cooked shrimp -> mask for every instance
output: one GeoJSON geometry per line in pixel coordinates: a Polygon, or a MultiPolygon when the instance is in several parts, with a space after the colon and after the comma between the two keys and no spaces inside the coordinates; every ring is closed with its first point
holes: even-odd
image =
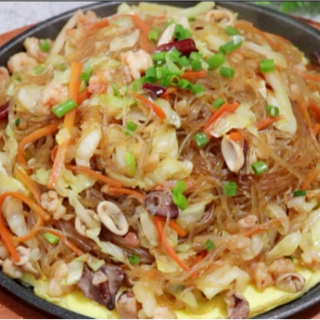
{"type": "Polygon", "coordinates": [[[253,273],[252,275],[254,279],[256,285],[259,291],[263,291],[266,288],[274,284],[274,281],[270,273],[268,268],[264,262],[258,262],[260,263],[256,263],[252,264],[253,268],[253,273]]]}
{"type": "Polygon", "coordinates": [[[295,271],[295,267],[293,263],[290,259],[279,259],[274,261],[272,261],[274,262],[270,265],[269,270],[275,279],[282,274],[292,273],[295,271]]]}
{"type": "Polygon", "coordinates": [[[50,213],[52,214],[54,219],[57,220],[61,219],[65,214],[67,210],[66,211],[66,207],[62,205],[62,203],[63,199],[59,196],[58,195],[56,191],[51,190],[47,193],[43,193],[41,196],[41,206],[50,213]]]}
{"type": "Polygon", "coordinates": [[[140,49],[140,50],[136,52],[130,51],[126,52],[122,57],[122,61],[127,68],[132,78],[136,80],[141,78],[141,75],[150,67],[152,67],[153,63],[151,56],[146,52],[145,51],[140,49]]]}
{"type": "Polygon", "coordinates": [[[224,23],[228,25],[232,25],[235,19],[233,15],[229,10],[221,9],[214,9],[209,11],[208,11],[205,18],[205,21],[209,22],[213,21],[216,22],[220,22],[224,23]]]}
{"type": "Polygon", "coordinates": [[[8,69],[4,67],[0,67],[0,86],[1,86],[3,82],[7,79],[9,79],[9,74],[8,69]]]}
{"type": "Polygon", "coordinates": [[[12,56],[9,60],[7,64],[8,68],[11,73],[30,70],[35,67],[38,63],[37,60],[30,56],[26,53],[25,52],[21,52],[12,56]]]}
{"type": "Polygon", "coordinates": [[[41,100],[39,102],[36,107],[36,113],[43,115],[50,115],[52,107],[61,103],[68,99],[68,88],[56,82],[52,81],[46,87],[42,92],[41,96],[41,100]]]}
{"type": "MultiPolygon", "coordinates": [[[[44,62],[48,56],[50,54],[46,52],[42,52],[39,47],[40,40],[34,37],[29,37],[27,38],[26,38],[23,44],[27,52],[27,54],[38,61],[39,62],[44,62]]],[[[51,46],[52,45],[52,41],[49,39],[47,39],[47,40],[51,46]]]]}

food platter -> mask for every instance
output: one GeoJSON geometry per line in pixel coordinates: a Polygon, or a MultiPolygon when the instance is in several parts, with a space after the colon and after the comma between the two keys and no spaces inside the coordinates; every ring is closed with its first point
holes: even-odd
{"type": "MultiPolygon", "coordinates": [[[[292,18],[270,10],[263,7],[257,7],[250,4],[231,2],[223,2],[223,6],[239,13],[239,17],[251,22],[260,29],[283,36],[289,40],[303,51],[306,55],[318,49],[320,42],[320,33],[311,27],[292,18]]],[[[25,38],[29,36],[34,36],[38,38],[50,38],[54,39],[65,23],[74,11],[71,11],[52,18],[35,26],[10,41],[0,49],[0,65],[5,65],[10,56],[23,50],[22,43],[25,38]]],[[[0,285],[6,290],[20,298],[26,303],[47,313],[53,316],[61,318],[86,318],[83,316],[56,306],[34,295],[32,289],[23,287],[20,283],[10,279],[0,272],[0,285]]],[[[297,300],[260,315],[259,318],[286,318],[315,304],[320,301],[320,286],[319,284],[302,297],[297,300]]],[[[83,11],[92,10],[96,12],[98,16],[107,16],[115,13],[117,7],[120,2],[109,2],[107,3],[97,3],[82,8],[83,11]]],[[[186,6],[191,6],[192,2],[175,2],[175,5],[186,6]]]]}

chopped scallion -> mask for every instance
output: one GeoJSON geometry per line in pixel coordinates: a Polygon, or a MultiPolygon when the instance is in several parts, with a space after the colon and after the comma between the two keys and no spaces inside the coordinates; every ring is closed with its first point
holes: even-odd
{"type": "Polygon", "coordinates": [[[19,74],[16,78],[16,81],[21,82],[22,80],[21,74],[20,76],[19,74]]]}
{"type": "Polygon", "coordinates": [[[212,240],[210,239],[208,239],[205,244],[205,250],[208,251],[209,251],[215,248],[216,246],[212,240]]]}
{"type": "Polygon", "coordinates": [[[208,65],[209,66],[208,68],[210,71],[216,69],[222,65],[225,61],[225,59],[224,55],[220,52],[206,59],[205,61],[208,65]]]}
{"type": "Polygon", "coordinates": [[[176,86],[180,86],[180,80],[181,82],[180,78],[174,75],[171,77],[171,85],[176,86]]]}
{"type": "Polygon", "coordinates": [[[180,85],[179,83],[180,88],[185,89],[190,89],[192,85],[188,80],[184,79],[180,79],[180,85]]]}
{"type": "Polygon", "coordinates": [[[157,80],[156,69],[153,67],[151,67],[147,69],[145,75],[146,81],[149,82],[153,83],[154,82],[157,80]]]}
{"type": "Polygon", "coordinates": [[[77,107],[77,103],[72,99],[69,99],[67,100],[61,104],[56,106],[52,108],[52,112],[59,118],[63,117],[66,114],[72,110],[77,107]]]}
{"type": "Polygon", "coordinates": [[[47,241],[48,242],[53,245],[57,245],[58,244],[60,240],[59,237],[56,236],[48,232],[46,232],[45,234],[44,232],[44,237],[47,241]]]}
{"type": "Polygon", "coordinates": [[[206,133],[204,132],[200,132],[198,133],[193,136],[193,140],[194,140],[198,148],[202,148],[208,144],[210,140],[209,139],[206,133]]]}
{"type": "Polygon", "coordinates": [[[202,54],[198,52],[192,52],[189,57],[191,61],[196,60],[201,60],[203,58],[203,54],[202,54]]]}
{"type": "Polygon", "coordinates": [[[15,121],[15,125],[16,127],[19,126],[20,122],[20,118],[17,118],[15,121]]]}
{"type": "Polygon", "coordinates": [[[155,28],[151,30],[150,30],[148,34],[148,37],[149,41],[157,42],[159,39],[161,31],[159,28],[155,28]]]}
{"type": "Polygon", "coordinates": [[[225,104],[225,100],[221,98],[219,98],[213,102],[213,106],[218,109],[219,108],[224,104],[225,104]]]}
{"type": "Polygon", "coordinates": [[[231,36],[237,35],[239,34],[239,30],[238,30],[235,28],[231,26],[227,26],[225,29],[226,33],[231,36]]]}
{"type": "Polygon", "coordinates": [[[90,78],[93,70],[93,68],[87,68],[82,74],[81,72],[80,79],[84,81],[85,81],[85,82],[88,86],[90,78]]]}
{"type": "Polygon", "coordinates": [[[139,264],[140,260],[140,259],[137,255],[133,254],[132,255],[128,257],[128,259],[130,263],[130,264],[135,265],[139,264]]]}
{"type": "Polygon", "coordinates": [[[181,76],[183,73],[176,64],[170,61],[167,61],[167,68],[169,72],[173,75],[181,76]]]}
{"type": "Polygon", "coordinates": [[[279,114],[279,108],[275,106],[269,105],[266,106],[266,111],[267,115],[273,117],[277,117],[279,114]]]}
{"type": "Polygon", "coordinates": [[[260,70],[262,73],[266,73],[271,72],[275,70],[274,61],[273,59],[266,59],[268,60],[264,60],[260,61],[260,70]]]}
{"type": "Polygon", "coordinates": [[[223,194],[228,197],[236,196],[237,194],[237,184],[235,182],[231,181],[225,181],[227,182],[223,182],[223,194]]]}
{"type": "Polygon", "coordinates": [[[39,75],[40,74],[44,71],[45,67],[44,66],[40,64],[40,65],[35,66],[33,70],[35,74],[39,75]]]}
{"type": "Polygon", "coordinates": [[[242,41],[240,41],[237,43],[234,42],[234,40],[231,40],[231,41],[219,47],[219,51],[224,54],[226,55],[239,48],[242,46],[242,41]]]}
{"type": "Polygon", "coordinates": [[[201,61],[197,60],[193,60],[195,61],[191,61],[191,64],[192,70],[198,72],[196,71],[200,71],[202,70],[202,66],[201,61]]]}
{"type": "Polygon", "coordinates": [[[196,19],[195,17],[189,17],[188,20],[189,22],[193,22],[197,20],[196,19]]]}
{"type": "Polygon", "coordinates": [[[176,23],[175,20],[171,19],[173,20],[171,20],[165,24],[165,26],[166,28],[170,26],[171,24],[175,24],[176,23]]]}
{"type": "Polygon", "coordinates": [[[177,64],[181,67],[188,67],[190,65],[190,61],[189,60],[186,56],[183,56],[179,58],[177,62],[177,64]]]}
{"type": "Polygon", "coordinates": [[[135,123],[131,121],[129,121],[128,123],[127,121],[126,132],[127,130],[126,135],[130,135],[130,132],[134,132],[138,127],[139,126],[135,123]]]}
{"type": "Polygon", "coordinates": [[[178,181],[174,187],[172,191],[172,197],[173,201],[181,210],[185,210],[187,207],[187,199],[183,194],[183,193],[186,189],[186,183],[183,181],[178,181]]]}
{"type": "Polygon", "coordinates": [[[162,65],[165,61],[166,53],[164,52],[157,52],[152,55],[153,62],[156,64],[154,65],[162,65]]]}
{"type": "Polygon", "coordinates": [[[294,197],[305,196],[306,194],[306,190],[296,190],[293,194],[294,197]]]}
{"type": "Polygon", "coordinates": [[[263,173],[267,171],[268,169],[268,168],[267,164],[263,161],[260,161],[256,162],[252,164],[252,168],[255,174],[258,175],[263,173]]]}
{"type": "Polygon", "coordinates": [[[177,24],[175,27],[174,32],[174,38],[179,40],[181,36],[182,37],[183,36],[184,28],[181,24],[177,24]]]}
{"type": "Polygon", "coordinates": [[[114,83],[112,86],[114,92],[117,97],[121,97],[121,94],[119,89],[117,85],[117,84],[114,83]]]}
{"type": "Polygon", "coordinates": [[[48,40],[40,40],[39,43],[39,47],[40,51],[45,52],[46,52],[50,51],[51,47],[51,46],[48,40]]]}
{"type": "Polygon", "coordinates": [[[220,74],[221,76],[229,78],[233,78],[235,74],[235,69],[233,68],[228,67],[224,66],[221,66],[220,70],[220,74]]]}
{"type": "Polygon", "coordinates": [[[135,158],[133,154],[129,152],[126,152],[125,157],[125,162],[127,169],[128,172],[130,176],[134,176],[136,173],[136,162],[135,158]]]}
{"type": "Polygon", "coordinates": [[[200,94],[206,91],[206,89],[199,83],[197,83],[193,85],[192,84],[191,89],[192,93],[196,95],[196,94],[200,94]]]}
{"type": "Polygon", "coordinates": [[[181,55],[181,51],[180,53],[177,49],[174,48],[174,49],[168,52],[167,55],[168,59],[173,62],[178,62],[179,59],[181,55]]]}
{"type": "Polygon", "coordinates": [[[132,83],[132,87],[135,93],[136,92],[137,92],[141,90],[142,86],[142,84],[141,79],[137,79],[132,83]]]}

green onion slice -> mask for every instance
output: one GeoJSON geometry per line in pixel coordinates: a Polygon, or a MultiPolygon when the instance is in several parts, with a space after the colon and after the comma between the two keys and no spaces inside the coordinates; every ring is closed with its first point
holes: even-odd
{"type": "Polygon", "coordinates": [[[231,181],[225,181],[227,182],[223,182],[223,194],[228,197],[236,196],[237,194],[237,184],[235,182],[231,181]]]}
{"type": "Polygon", "coordinates": [[[231,40],[231,41],[219,47],[219,51],[224,54],[226,55],[239,48],[242,46],[242,41],[235,43],[234,40],[231,40]]]}
{"type": "Polygon", "coordinates": [[[225,104],[225,100],[221,98],[219,98],[213,102],[213,106],[218,109],[219,108],[223,105],[225,104]]]}
{"type": "Polygon", "coordinates": [[[202,148],[208,144],[210,140],[205,132],[201,132],[197,133],[197,134],[193,136],[193,140],[194,140],[198,148],[202,148]]]}
{"type": "Polygon", "coordinates": [[[266,59],[268,60],[264,60],[260,61],[260,70],[262,73],[266,73],[271,72],[275,70],[274,61],[273,59],[266,59]]]}
{"type": "Polygon", "coordinates": [[[205,250],[209,251],[215,248],[216,246],[212,240],[210,239],[208,239],[205,244],[205,250]]]}
{"type": "Polygon", "coordinates": [[[66,114],[78,106],[78,104],[72,99],[68,99],[68,100],[59,105],[56,106],[52,108],[52,112],[59,118],[63,117],[66,114]]]}
{"type": "Polygon", "coordinates": [[[277,106],[267,105],[266,107],[266,111],[267,115],[273,117],[277,117],[279,114],[279,108],[277,106]]]}
{"type": "Polygon", "coordinates": [[[294,190],[293,196],[296,197],[305,196],[306,194],[306,190],[296,190],[295,192],[294,190]]]}
{"type": "Polygon", "coordinates": [[[45,234],[44,232],[44,237],[47,241],[48,242],[53,245],[57,245],[58,244],[60,240],[59,237],[56,236],[48,232],[46,232],[45,234]]]}
{"type": "Polygon", "coordinates": [[[225,61],[225,56],[220,52],[206,59],[205,61],[208,65],[208,70],[211,70],[209,71],[216,69],[222,65],[225,61]]]}
{"type": "Polygon", "coordinates": [[[225,29],[226,33],[231,36],[237,35],[239,34],[239,30],[231,26],[227,26],[225,29]]]}
{"type": "Polygon", "coordinates": [[[39,43],[39,47],[40,51],[45,52],[46,52],[50,51],[51,47],[50,42],[49,44],[48,40],[40,40],[39,43]]]}
{"type": "Polygon", "coordinates": [[[228,67],[224,66],[221,66],[220,71],[220,75],[227,78],[233,78],[235,74],[235,69],[233,68],[228,67]]]}
{"type": "Polygon", "coordinates": [[[130,135],[130,132],[134,132],[138,127],[139,126],[135,123],[131,121],[129,121],[128,123],[127,121],[126,132],[127,130],[126,135],[130,135]]]}
{"type": "Polygon", "coordinates": [[[192,84],[191,89],[192,93],[196,95],[196,94],[200,94],[206,91],[206,89],[199,83],[197,83],[193,85],[192,84]]]}
{"type": "Polygon", "coordinates": [[[258,175],[259,175],[267,171],[268,170],[268,166],[267,165],[264,161],[260,161],[256,162],[252,164],[252,168],[255,174],[258,175]]]}
{"type": "Polygon", "coordinates": [[[130,264],[134,265],[138,265],[140,261],[140,259],[137,255],[133,254],[132,255],[128,257],[128,259],[130,263],[130,264]]]}

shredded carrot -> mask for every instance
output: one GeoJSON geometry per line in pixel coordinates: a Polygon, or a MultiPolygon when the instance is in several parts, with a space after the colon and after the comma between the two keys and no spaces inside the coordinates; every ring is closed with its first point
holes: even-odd
{"type": "Polygon", "coordinates": [[[318,81],[319,83],[320,79],[320,76],[316,75],[309,74],[305,72],[300,70],[297,68],[293,66],[292,65],[292,69],[298,74],[305,79],[309,80],[318,81]]]}
{"type": "Polygon", "coordinates": [[[136,15],[130,15],[130,16],[135,24],[137,28],[138,28],[144,33],[148,35],[149,31],[151,31],[151,28],[143,21],[136,15]]]}
{"type": "Polygon", "coordinates": [[[312,127],[312,122],[309,114],[307,110],[304,105],[300,104],[299,103],[299,108],[305,119],[307,123],[310,128],[312,127]]]}
{"type": "Polygon", "coordinates": [[[195,265],[197,264],[205,258],[207,254],[207,250],[204,250],[198,254],[194,263],[195,265]]]}
{"type": "Polygon", "coordinates": [[[266,128],[273,123],[281,119],[282,119],[282,115],[280,115],[276,117],[268,117],[257,122],[256,123],[255,125],[258,130],[262,130],[266,128]]]}
{"type": "Polygon", "coordinates": [[[237,132],[232,132],[229,136],[230,139],[234,141],[238,141],[242,139],[242,134],[240,132],[236,131],[237,132]]]}
{"type": "Polygon", "coordinates": [[[58,145],[56,145],[51,152],[51,158],[52,162],[54,162],[57,154],[58,149],[58,145]]]}
{"type": "Polygon", "coordinates": [[[171,94],[177,91],[179,89],[176,87],[169,87],[161,97],[163,99],[167,97],[171,94]]]}
{"type": "Polygon", "coordinates": [[[314,112],[318,122],[320,123],[320,108],[315,104],[311,102],[310,102],[308,106],[308,108],[312,110],[314,112]]]}
{"type": "Polygon", "coordinates": [[[270,226],[277,224],[278,224],[284,219],[282,218],[276,218],[278,219],[273,219],[263,224],[259,225],[254,228],[247,231],[242,234],[244,235],[242,236],[249,237],[253,235],[261,233],[270,229],[270,226]]]}
{"type": "Polygon", "coordinates": [[[208,130],[211,126],[222,114],[228,112],[228,113],[232,113],[241,105],[237,102],[236,102],[232,104],[226,103],[215,112],[204,126],[204,132],[207,132],[208,130]]]}
{"type": "Polygon", "coordinates": [[[166,115],[163,110],[151,101],[145,97],[134,92],[131,92],[131,96],[132,95],[137,99],[144,103],[145,105],[146,106],[154,111],[155,114],[162,120],[164,120],[166,117],[166,115]]]}
{"type": "MultiPolygon", "coordinates": [[[[170,219],[168,223],[169,227],[175,231],[176,231],[179,236],[181,237],[185,237],[187,235],[187,231],[186,231],[177,224],[174,220],[170,219]]],[[[162,217],[158,217],[164,222],[166,222],[166,218],[162,217]]]]}
{"type": "Polygon", "coordinates": [[[278,48],[278,44],[269,37],[268,34],[256,28],[250,23],[246,21],[237,21],[234,26],[235,28],[244,30],[244,31],[253,33],[254,34],[258,35],[266,41],[273,50],[277,50],[278,48]]]}
{"type": "Polygon", "coordinates": [[[17,177],[21,180],[21,181],[31,192],[36,200],[39,205],[41,201],[41,193],[39,188],[35,182],[26,174],[20,169],[19,168],[16,172],[17,177]]]}
{"type": "Polygon", "coordinates": [[[318,123],[316,123],[313,128],[313,132],[314,136],[317,136],[320,130],[320,124],[318,123]]]}
{"type": "Polygon", "coordinates": [[[0,196],[0,232],[1,238],[5,246],[9,252],[12,257],[14,261],[18,262],[20,261],[20,257],[17,251],[11,238],[11,234],[10,233],[5,226],[2,219],[2,205],[7,195],[5,193],[0,196]]]}
{"type": "Polygon", "coordinates": [[[72,243],[63,235],[56,231],[52,229],[47,229],[46,232],[47,232],[58,237],[62,243],[63,243],[68,247],[75,253],[79,256],[85,255],[84,254],[84,253],[72,243]]]}
{"type": "Polygon", "coordinates": [[[108,19],[103,19],[99,21],[94,23],[92,26],[94,29],[101,29],[105,27],[109,26],[109,24],[110,24],[108,19]]]}
{"type": "Polygon", "coordinates": [[[131,189],[121,188],[109,187],[108,190],[110,193],[119,194],[124,194],[131,195],[139,199],[141,199],[144,203],[145,199],[145,196],[143,194],[131,189]]]}
{"type": "Polygon", "coordinates": [[[87,90],[89,89],[85,89],[81,94],[79,94],[77,102],[79,106],[81,104],[91,96],[91,93],[87,90]]]}
{"type": "Polygon", "coordinates": [[[189,80],[196,79],[198,79],[205,78],[206,74],[206,71],[204,70],[200,70],[202,71],[185,71],[181,77],[181,78],[189,80]]]}
{"type": "Polygon", "coordinates": [[[27,162],[24,156],[24,150],[27,145],[28,144],[40,139],[41,138],[53,133],[58,130],[58,128],[61,122],[59,121],[39,129],[27,136],[20,142],[18,146],[17,153],[19,163],[23,165],[26,169],[27,167],[27,162]]]}
{"type": "Polygon", "coordinates": [[[162,220],[158,217],[153,217],[154,223],[156,227],[158,234],[160,240],[161,238],[161,241],[164,247],[167,252],[176,262],[180,267],[186,271],[189,271],[189,267],[181,260],[171,246],[166,238],[164,233],[164,229],[162,224],[162,220]]]}
{"type": "MultiPolygon", "coordinates": [[[[55,188],[55,186],[63,168],[66,154],[68,146],[68,141],[67,141],[59,145],[56,157],[49,177],[49,181],[47,187],[51,189],[55,188]]],[[[68,91],[68,97],[73,99],[74,101],[78,101],[80,84],[80,77],[82,70],[82,63],[78,62],[72,62],[71,67],[70,81],[68,91]]],[[[66,114],[64,118],[63,128],[67,128],[70,133],[74,125],[76,113],[76,109],[73,110],[66,114]]]]}
{"type": "Polygon", "coordinates": [[[318,176],[320,173],[320,166],[318,167],[310,173],[307,177],[303,182],[301,188],[304,190],[306,190],[311,184],[318,176]]]}
{"type": "Polygon", "coordinates": [[[87,167],[83,166],[66,166],[66,169],[77,172],[86,174],[98,180],[117,188],[121,188],[122,186],[123,185],[119,182],[103,175],[95,171],[94,171],[87,167]]]}
{"type": "Polygon", "coordinates": [[[27,234],[23,236],[18,237],[14,236],[12,238],[13,241],[16,242],[24,242],[32,238],[38,233],[40,229],[38,229],[44,225],[44,221],[41,216],[39,216],[36,224],[31,231],[27,234]]]}

